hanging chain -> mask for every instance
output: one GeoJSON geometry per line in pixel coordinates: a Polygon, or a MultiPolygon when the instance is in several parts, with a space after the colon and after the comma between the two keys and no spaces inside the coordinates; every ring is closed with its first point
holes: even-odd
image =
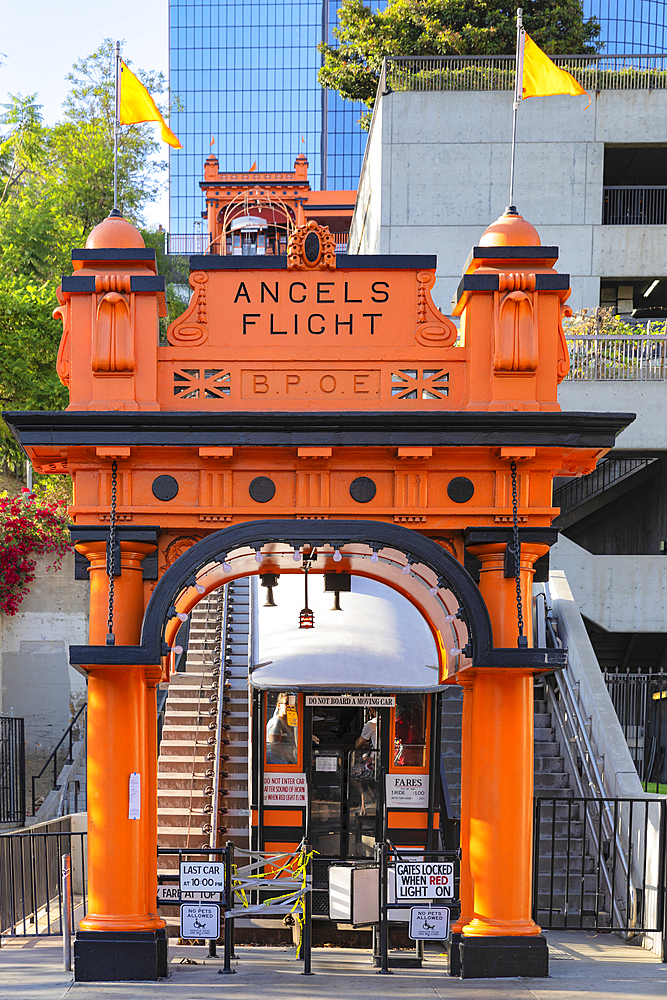
{"type": "Polygon", "coordinates": [[[115,636],[113,630],[114,604],[114,580],[116,536],[115,528],[116,516],[117,488],[117,464],[115,459],[112,464],[111,487],[110,526],[107,554],[107,571],[109,582],[109,595],[106,645],[111,646],[115,645],[115,636]]]}
{"type": "Polygon", "coordinates": [[[523,619],[520,570],[521,546],[519,537],[518,516],[517,465],[512,459],[511,466],[513,529],[513,544],[515,571],[518,635],[517,647],[526,647],[528,643],[523,633],[523,619]]]}

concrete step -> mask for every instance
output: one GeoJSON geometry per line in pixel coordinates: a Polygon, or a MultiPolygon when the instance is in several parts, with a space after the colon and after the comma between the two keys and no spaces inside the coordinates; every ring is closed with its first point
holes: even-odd
{"type": "Polygon", "coordinates": [[[534,751],[535,757],[557,757],[561,755],[559,753],[560,747],[559,742],[537,741],[536,739],[534,746],[534,751]]]}
{"type": "Polygon", "coordinates": [[[554,835],[557,842],[567,844],[568,832],[571,840],[577,840],[583,837],[583,822],[575,820],[569,823],[564,820],[556,820],[554,824],[549,818],[548,822],[542,814],[540,820],[540,842],[546,843],[552,839],[552,830],[554,831],[554,835]]]}
{"type": "Polygon", "coordinates": [[[549,872],[539,872],[538,877],[538,893],[548,893],[551,886],[554,893],[568,894],[571,899],[578,902],[582,893],[594,895],[597,887],[597,875],[593,873],[581,875],[570,872],[570,875],[554,873],[553,877],[549,872]]]}
{"type": "Polygon", "coordinates": [[[537,772],[535,777],[536,795],[538,787],[540,791],[551,789],[553,794],[561,794],[560,790],[568,788],[569,784],[569,774],[565,773],[551,773],[537,772]]]}
{"type": "Polygon", "coordinates": [[[556,756],[534,756],[534,774],[560,773],[564,773],[564,758],[556,756]]]}
{"type": "Polygon", "coordinates": [[[206,794],[201,787],[191,791],[186,788],[180,790],[158,789],[158,815],[164,815],[167,811],[171,816],[173,809],[196,810],[202,811],[204,806],[212,804],[212,793],[206,794]]]}
{"type": "Polygon", "coordinates": [[[461,740],[461,731],[460,727],[446,727],[442,726],[441,735],[443,744],[456,744],[460,746],[461,740]]]}

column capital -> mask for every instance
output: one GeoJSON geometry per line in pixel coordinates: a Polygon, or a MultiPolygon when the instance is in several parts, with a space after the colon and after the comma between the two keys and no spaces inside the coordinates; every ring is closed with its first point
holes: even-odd
{"type": "MultiPolygon", "coordinates": [[[[117,525],[115,529],[116,549],[114,556],[114,574],[120,576],[122,572],[121,552],[129,551],[142,552],[142,575],[144,580],[154,580],[158,579],[157,548],[161,527],[156,525],[134,526],[117,525]],[[134,547],[132,543],[139,543],[150,548],[134,547]]],[[[110,527],[103,525],[70,525],[71,540],[75,543],[75,579],[88,579],[90,555],[96,555],[102,550],[105,554],[110,534],[110,527]]]]}

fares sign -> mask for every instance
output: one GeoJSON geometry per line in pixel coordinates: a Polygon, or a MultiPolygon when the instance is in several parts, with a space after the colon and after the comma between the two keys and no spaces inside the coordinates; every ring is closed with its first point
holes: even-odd
{"type": "Polygon", "coordinates": [[[428,774],[414,773],[403,773],[386,775],[386,804],[388,808],[428,808],[429,778],[428,774]]]}

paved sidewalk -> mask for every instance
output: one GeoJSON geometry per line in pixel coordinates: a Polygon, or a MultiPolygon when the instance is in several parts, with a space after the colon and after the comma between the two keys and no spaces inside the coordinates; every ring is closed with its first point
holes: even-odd
{"type": "Polygon", "coordinates": [[[73,984],[71,975],[62,972],[62,939],[4,939],[0,954],[0,1000],[212,1000],[221,996],[236,1000],[418,1000],[614,1000],[624,998],[663,1000],[667,997],[667,966],[638,946],[627,945],[612,935],[549,932],[551,974],[548,979],[473,980],[463,981],[448,978],[445,956],[429,951],[423,970],[396,970],[392,976],[380,976],[369,965],[369,952],[344,949],[314,949],[312,966],[316,975],[310,979],[301,975],[302,964],[294,960],[294,949],[239,946],[234,976],[220,976],[221,959],[208,959],[205,948],[173,946],[170,951],[170,978],[158,983],[97,984],[73,984]]]}

